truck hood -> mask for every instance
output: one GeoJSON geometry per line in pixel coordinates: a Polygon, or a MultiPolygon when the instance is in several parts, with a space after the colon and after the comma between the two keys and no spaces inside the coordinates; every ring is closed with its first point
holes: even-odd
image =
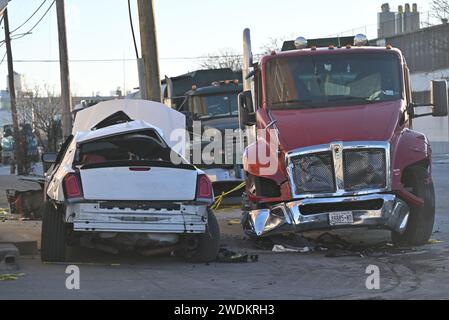
{"type": "Polygon", "coordinates": [[[226,129],[233,130],[237,130],[239,126],[238,116],[234,116],[232,117],[228,117],[218,118],[212,119],[202,120],[202,124],[205,130],[208,129],[215,129],[220,131],[224,134],[226,129]]]}
{"type": "Polygon", "coordinates": [[[394,101],[366,105],[344,106],[325,108],[319,108],[295,110],[272,110],[272,117],[276,120],[282,146],[285,151],[290,151],[294,149],[315,145],[328,144],[332,142],[361,141],[386,141],[390,140],[400,119],[402,101],[394,101]]]}

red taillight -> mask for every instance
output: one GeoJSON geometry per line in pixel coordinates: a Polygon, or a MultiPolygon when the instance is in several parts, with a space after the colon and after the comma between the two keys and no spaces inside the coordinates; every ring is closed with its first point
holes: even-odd
{"type": "Polygon", "coordinates": [[[76,174],[69,174],[64,178],[64,182],[63,180],[65,194],[67,199],[76,198],[81,198],[82,196],[82,192],[79,180],[76,174]]]}
{"type": "Polygon", "coordinates": [[[200,175],[198,176],[197,189],[197,200],[202,200],[213,201],[214,196],[213,193],[212,184],[210,180],[207,176],[208,175],[200,175]]]}

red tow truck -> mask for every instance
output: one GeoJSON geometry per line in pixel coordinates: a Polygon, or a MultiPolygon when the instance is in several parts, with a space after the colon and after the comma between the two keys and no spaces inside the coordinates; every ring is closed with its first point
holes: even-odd
{"type": "Polygon", "coordinates": [[[432,81],[432,102],[427,105],[432,107],[432,112],[423,114],[412,100],[409,70],[401,51],[389,45],[385,47],[370,47],[364,34],[349,38],[308,40],[302,37],[285,43],[282,52],[274,52],[261,58],[259,63],[253,63],[249,28],[244,33],[244,91],[239,98],[239,111],[240,125],[250,139],[243,158],[246,183],[246,209],[242,221],[245,232],[252,237],[267,237],[282,233],[357,227],[377,228],[391,230],[393,242],[397,245],[419,245],[427,243],[433,229],[435,213],[435,194],[432,179],[431,145],[425,135],[412,129],[414,118],[425,116],[445,117],[448,113],[448,87],[446,81],[432,81]],[[262,160],[261,151],[267,152],[262,160]]]}

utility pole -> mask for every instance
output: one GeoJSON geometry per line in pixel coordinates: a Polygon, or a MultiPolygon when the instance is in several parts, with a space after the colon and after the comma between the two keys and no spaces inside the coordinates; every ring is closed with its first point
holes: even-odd
{"type": "Polygon", "coordinates": [[[64,0],[56,0],[56,5],[58,28],[59,45],[60,67],[61,89],[62,115],[62,128],[64,140],[70,136],[72,132],[72,102],[70,88],[70,80],[69,65],[67,43],[65,9],[64,0]]]}
{"type": "Polygon", "coordinates": [[[144,71],[144,83],[145,87],[140,89],[143,99],[146,99],[159,102],[161,101],[161,90],[158,52],[156,31],[153,0],[138,0],[139,22],[140,26],[141,44],[144,67],[142,68],[144,71]]]}
{"type": "Polygon", "coordinates": [[[15,143],[14,150],[14,154],[15,162],[17,165],[17,171],[18,175],[24,175],[23,160],[23,143],[22,138],[20,132],[19,125],[16,102],[16,96],[14,78],[14,72],[12,51],[11,44],[9,23],[8,14],[8,9],[6,8],[3,14],[4,19],[5,41],[6,48],[7,52],[8,68],[8,75],[9,89],[11,108],[12,117],[13,123],[13,135],[15,143]]]}

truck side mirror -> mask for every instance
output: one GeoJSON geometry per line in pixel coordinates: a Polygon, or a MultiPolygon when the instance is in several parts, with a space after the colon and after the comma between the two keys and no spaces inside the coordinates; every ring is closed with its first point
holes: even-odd
{"type": "Polygon", "coordinates": [[[435,117],[443,117],[448,116],[448,104],[449,106],[448,98],[448,86],[446,80],[436,80],[431,82],[431,86],[432,108],[432,115],[435,117]]]}
{"type": "Polygon", "coordinates": [[[246,127],[247,126],[251,126],[255,125],[256,121],[256,117],[254,108],[253,104],[252,93],[251,91],[245,91],[241,93],[240,93],[238,97],[239,105],[239,110],[240,128],[242,129],[246,127]]]}

